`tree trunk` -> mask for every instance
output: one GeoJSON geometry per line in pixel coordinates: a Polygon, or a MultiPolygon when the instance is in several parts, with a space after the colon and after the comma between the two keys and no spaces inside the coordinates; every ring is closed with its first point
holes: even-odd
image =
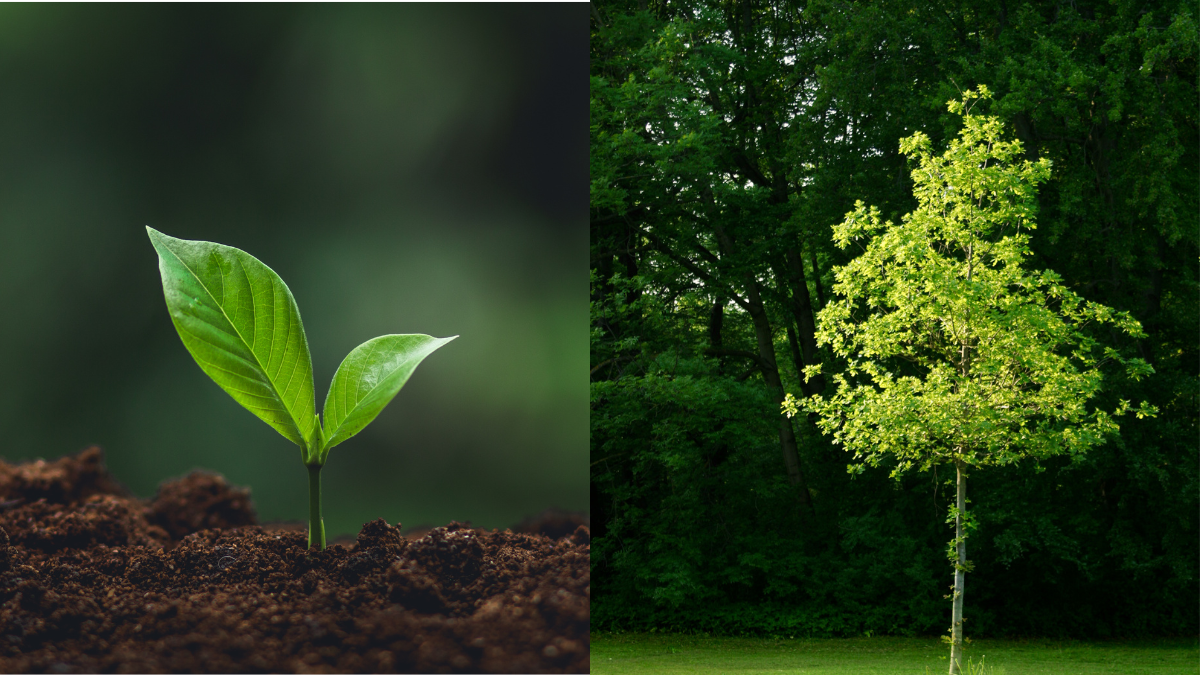
{"type": "MultiPolygon", "coordinates": [[[[818,361],[815,334],[815,322],[801,254],[797,248],[791,246],[785,253],[788,276],[792,289],[790,308],[796,320],[803,359],[806,365],[815,365],[818,361]]],[[[802,378],[802,389],[807,397],[824,391],[824,378],[821,373],[808,380],[802,378]]]]}
{"type": "MultiPolygon", "coordinates": [[[[734,300],[750,314],[754,328],[759,358],[759,366],[769,389],[776,404],[781,404],[785,398],[774,347],[774,335],[764,306],[758,281],[752,271],[746,271],[742,275],[746,295],[745,300],[734,300]]],[[[812,511],[812,503],[800,465],[796,440],[790,418],[780,413],[779,430],[781,450],[789,483],[796,488],[802,508],[801,514],[812,511]]],[[[720,224],[715,224],[714,228],[722,254],[731,257],[735,248],[733,240],[720,224]]]]}
{"type": "MultiPolygon", "coordinates": [[[[803,521],[805,515],[814,511],[807,485],[804,479],[798,459],[797,444],[790,418],[783,414],[779,414],[779,433],[783,457],[790,482],[797,490],[801,507],[800,515],[803,521]]],[[[783,396],[776,402],[782,404],[783,396]]]]}
{"type": "Polygon", "coordinates": [[[713,350],[718,350],[723,349],[723,330],[724,308],[726,303],[724,298],[718,298],[714,301],[710,311],[708,328],[709,332],[710,345],[713,350]]]}
{"type": "Polygon", "coordinates": [[[956,523],[957,559],[955,564],[954,587],[952,607],[951,652],[949,675],[959,675],[962,661],[963,625],[963,599],[966,559],[966,550],[964,534],[964,518],[966,511],[966,481],[965,464],[961,461],[956,461],[957,475],[956,506],[957,504],[956,523]]]}
{"type": "Polygon", "coordinates": [[[803,369],[804,365],[795,331],[791,321],[785,319],[786,331],[791,351],[791,355],[796,371],[798,380],[803,381],[803,369]]]}
{"type": "MultiPolygon", "coordinates": [[[[779,374],[771,327],[761,297],[757,281],[751,273],[746,273],[745,278],[748,309],[754,326],[759,355],[761,361],[764,378],[777,404],[781,404],[784,399],[783,387],[779,374]]],[[[801,504],[806,510],[811,508],[810,496],[799,464],[797,445],[790,418],[780,413],[779,433],[782,453],[789,481],[798,491],[801,504]]]]}
{"type": "MultiPolygon", "coordinates": [[[[719,297],[714,301],[710,310],[708,327],[710,343],[710,350],[714,353],[720,352],[724,349],[723,340],[723,327],[725,299],[719,297]]],[[[719,376],[724,374],[724,364],[722,360],[718,359],[717,364],[716,372],[719,376]]]]}
{"type": "Polygon", "coordinates": [[[826,302],[820,273],[817,262],[815,250],[811,252],[811,261],[812,269],[817,296],[819,304],[816,311],[818,311],[826,306],[826,302]]]}
{"type": "MultiPolygon", "coordinates": [[[[805,364],[799,344],[796,331],[793,326],[793,321],[785,316],[783,320],[791,351],[791,356],[799,382],[804,391],[804,380],[803,369],[805,364]]],[[[789,295],[788,286],[788,277],[784,272],[784,267],[781,260],[775,259],[772,266],[777,286],[776,291],[779,296],[781,304],[786,308],[792,307],[792,300],[789,295]]],[[[810,395],[805,390],[805,396],[810,395]]]]}

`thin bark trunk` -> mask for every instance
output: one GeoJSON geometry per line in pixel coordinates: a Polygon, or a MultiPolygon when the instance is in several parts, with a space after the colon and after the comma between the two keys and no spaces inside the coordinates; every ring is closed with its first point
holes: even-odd
{"type": "Polygon", "coordinates": [[[956,522],[957,559],[955,564],[954,587],[952,606],[951,652],[949,675],[959,675],[962,661],[963,627],[963,599],[966,559],[966,550],[964,534],[964,518],[966,511],[966,482],[965,463],[956,460],[957,480],[956,502],[957,506],[956,522]]]}
{"type": "MultiPolygon", "coordinates": [[[[966,513],[966,463],[956,458],[955,463],[957,471],[955,532],[956,552],[954,586],[952,602],[951,651],[949,675],[959,675],[961,670],[963,635],[963,598],[965,575],[967,563],[964,530],[964,521],[966,513]]],[[[960,353],[960,372],[964,381],[969,385],[969,374],[971,369],[970,338],[970,313],[967,312],[960,353]]],[[[973,242],[968,245],[966,253],[967,267],[967,282],[971,281],[973,273],[973,242]]],[[[961,447],[956,450],[956,454],[962,451],[961,447]]]]}

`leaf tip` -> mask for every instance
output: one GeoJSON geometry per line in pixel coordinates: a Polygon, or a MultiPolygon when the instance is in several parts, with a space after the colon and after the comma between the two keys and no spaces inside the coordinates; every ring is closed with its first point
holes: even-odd
{"type": "Polygon", "coordinates": [[[146,228],[147,234],[152,243],[157,249],[160,245],[164,245],[168,242],[175,239],[147,225],[146,228]]]}

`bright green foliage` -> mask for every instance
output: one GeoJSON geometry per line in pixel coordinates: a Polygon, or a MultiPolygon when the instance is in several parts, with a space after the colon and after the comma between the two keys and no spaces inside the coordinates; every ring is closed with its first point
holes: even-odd
{"type": "MultiPolygon", "coordinates": [[[[1118,430],[1111,416],[1125,413],[1129,404],[1124,400],[1112,414],[1086,405],[1102,387],[1101,361],[1121,362],[1133,380],[1154,372],[1142,359],[1126,359],[1112,348],[1102,348],[1090,331],[1105,323],[1133,337],[1142,337],[1140,325],[1126,313],[1084,300],[1064,286],[1054,272],[1023,270],[1036,211],[1035,186],[1050,175],[1048,161],[1023,162],[1020,142],[1002,140],[1002,124],[998,118],[970,114],[968,104],[989,92],[983,86],[949,107],[964,117],[964,128],[942,156],[933,156],[928,138],[919,132],[901,141],[901,151],[917,161],[913,176],[918,207],[898,224],[881,223],[878,211],[859,204],[833,232],[839,248],[866,242],[861,255],[835,271],[835,299],[819,314],[818,342],[849,361],[845,372],[834,375],[838,391],[828,398],[813,396],[803,406],[820,415],[819,427],[856,457],[876,466],[888,454],[900,460],[892,473],[958,460],[974,466],[1011,464],[1025,457],[1040,458],[1084,452],[1118,430]]],[[[798,410],[794,398],[783,405],[790,415],[798,410]]],[[[1138,417],[1156,412],[1143,402],[1138,417]]],[[[815,364],[805,374],[820,371],[815,364]]]]}
{"type": "Polygon", "coordinates": [[[324,408],[324,427],[316,414],[311,358],[297,305],[288,287],[274,271],[249,254],[232,247],[209,242],[176,239],[146,227],[159,258],[165,298],[173,322],[185,346],[203,370],[235,400],[302,448],[302,459],[310,471],[310,546],[324,547],[324,532],[320,520],[319,472],[332,447],[354,436],[373,420],[394,397],[426,356],[454,338],[435,338],[425,335],[388,335],[375,338],[355,348],[337,369],[324,408]]]}

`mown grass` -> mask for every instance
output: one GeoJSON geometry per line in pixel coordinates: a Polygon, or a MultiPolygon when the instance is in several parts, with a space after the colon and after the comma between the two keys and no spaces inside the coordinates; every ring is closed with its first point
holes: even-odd
{"type": "MultiPolygon", "coordinates": [[[[942,674],[948,671],[948,649],[935,638],[902,638],[882,637],[835,639],[789,639],[713,637],[686,635],[593,633],[591,637],[591,671],[592,675],[730,673],[748,675],[786,672],[797,675],[909,675],[942,674]]],[[[978,640],[967,646],[966,655],[974,664],[985,663],[985,675],[1200,675],[1200,643],[1195,639],[1160,639],[1156,640],[1104,642],[978,640]]]]}

